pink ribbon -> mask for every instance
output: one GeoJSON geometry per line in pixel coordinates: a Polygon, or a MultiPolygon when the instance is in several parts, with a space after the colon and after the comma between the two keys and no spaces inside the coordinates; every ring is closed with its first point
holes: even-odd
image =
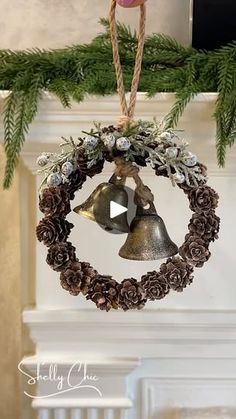
{"type": "Polygon", "coordinates": [[[126,8],[130,8],[139,6],[145,3],[146,0],[116,0],[118,5],[119,4],[122,7],[126,8]]]}

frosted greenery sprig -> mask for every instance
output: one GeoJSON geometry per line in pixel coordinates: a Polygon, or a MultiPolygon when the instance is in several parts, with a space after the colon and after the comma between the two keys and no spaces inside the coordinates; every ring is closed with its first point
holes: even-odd
{"type": "Polygon", "coordinates": [[[41,168],[40,173],[44,173],[44,179],[42,185],[57,186],[69,182],[69,177],[75,170],[79,169],[79,165],[78,161],[80,156],[84,156],[86,160],[88,169],[92,168],[100,160],[104,160],[108,156],[121,156],[126,160],[136,164],[136,157],[142,157],[146,164],[160,172],[166,171],[173,185],[178,184],[185,183],[189,186],[196,187],[206,182],[206,177],[202,173],[201,168],[198,163],[197,156],[188,150],[188,143],[180,139],[176,131],[169,129],[164,132],[163,125],[154,120],[153,122],[145,121],[139,121],[123,129],[113,127],[103,128],[98,124],[89,132],[83,132],[84,136],[75,140],[72,137],[68,139],[63,138],[60,153],[43,153],[36,161],[41,168]]]}

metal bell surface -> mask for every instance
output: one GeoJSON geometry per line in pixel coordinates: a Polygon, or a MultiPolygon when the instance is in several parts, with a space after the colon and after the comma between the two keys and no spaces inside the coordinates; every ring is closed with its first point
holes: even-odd
{"type": "Polygon", "coordinates": [[[125,179],[118,179],[114,174],[108,183],[103,183],[98,186],[84,203],[73,209],[76,213],[89,219],[95,221],[103,227],[108,231],[112,231],[113,230],[121,232],[129,232],[129,227],[127,219],[127,215],[128,214],[124,213],[114,218],[110,218],[110,206],[111,200],[122,206],[127,207],[128,203],[128,195],[124,187],[125,179]]]}
{"type": "Polygon", "coordinates": [[[178,253],[178,248],[175,243],[173,243],[168,234],[163,220],[157,213],[153,204],[150,204],[150,208],[148,210],[138,206],[136,216],[131,223],[130,230],[125,243],[121,248],[118,255],[126,259],[141,261],[150,260],[156,260],[170,257],[178,253]]]}

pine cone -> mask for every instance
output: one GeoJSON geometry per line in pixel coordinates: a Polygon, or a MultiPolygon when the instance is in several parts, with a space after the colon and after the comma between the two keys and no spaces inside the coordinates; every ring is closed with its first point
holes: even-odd
{"type": "Polygon", "coordinates": [[[209,259],[211,254],[204,240],[196,236],[190,236],[184,243],[179,250],[179,254],[192,265],[198,267],[202,267],[205,262],[209,259]]]}
{"type": "Polygon", "coordinates": [[[82,188],[83,184],[86,180],[86,175],[83,173],[82,173],[80,169],[78,169],[72,173],[68,178],[69,182],[70,183],[66,184],[66,189],[70,196],[71,201],[73,199],[74,199],[76,191],[82,188]]]}
{"type": "Polygon", "coordinates": [[[94,279],[97,275],[98,277],[98,273],[90,264],[90,263],[85,262],[81,262],[81,268],[83,272],[84,277],[86,277],[90,279],[90,280],[94,279]]]}
{"type": "Polygon", "coordinates": [[[144,306],[147,300],[146,298],[145,291],[140,282],[137,282],[137,280],[133,278],[129,278],[122,281],[122,282],[119,286],[119,306],[125,311],[129,310],[130,309],[142,309],[144,306]]]}
{"type": "Polygon", "coordinates": [[[60,276],[61,285],[65,290],[69,291],[70,294],[76,296],[81,292],[85,295],[87,294],[90,282],[90,278],[87,276],[85,276],[82,270],[82,264],[77,261],[75,261],[70,264],[67,269],[62,272],[60,276]]]}
{"type": "Polygon", "coordinates": [[[219,197],[215,190],[208,186],[202,186],[198,188],[190,190],[188,195],[190,204],[190,209],[193,211],[202,213],[203,212],[207,212],[216,208],[218,204],[219,197]]]}
{"type": "Polygon", "coordinates": [[[91,178],[96,175],[101,173],[103,169],[104,165],[104,159],[98,160],[92,167],[88,168],[88,164],[89,160],[85,153],[80,153],[82,154],[79,154],[77,161],[79,168],[83,175],[89,176],[91,178]]]}
{"type": "Polygon", "coordinates": [[[42,193],[39,199],[39,208],[45,215],[46,216],[61,216],[65,217],[71,210],[70,205],[69,195],[68,193],[64,188],[60,187],[51,187],[43,189],[42,193]]]}
{"type": "Polygon", "coordinates": [[[118,131],[119,133],[121,130],[121,128],[120,127],[116,127],[112,125],[107,126],[109,127],[103,127],[102,129],[102,133],[106,134],[113,133],[118,131]]]}
{"type": "Polygon", "coordinates": [[[213,212],[215,211],[208,211],[210,212],[206,214],[204,213],[197,213],[193,214],[193,215],[188,226],[190,233],[197,236],[202,237],[204,241],[208,241],[209,242],[218,239],[218,235],[220,226],[220,218],[213,212]]]}
{"type": "Polygon", "coordinates": [[[170,286],[165,278],[166,277],[155,271],[151,271],[153,272],[149,272],[141,277],[141,284],[145,290],[146,292],[146,296],[150,301],[158,300],[163,298],[168,294],[170,290],[170,286]]]}
{"type": "Polygon", "coordinates": [[[74,225],[70,223],[66,220],[62,218],[58,217],[44,217],[39,223],[36,229],[36,235],[39,241],[44,243],[44,245],[49,246],[50,246],[56,242],[61,242],[66,241],[74,225]]]}
{"type": "Polygon", "coordinates": [[[76,256],[75,253],[75,249],[70,242],[63,242],[54,244],[49,248],[46,261],[53,270],[60,272],[64,270],[68,267],[71,262],[75,261],[76,256]]]}
{"type": "Polygon", "coordinates": [[[204,164],[200,163],[197,163],[196,166],[197,167],[199,168],[199,172],[202,176],[207,177],[207,168],[204,164]]]}
{"type": "Polygon", "coordinates": [[[193,267],[185,261],[176,255],[175,257],[167,259],[167,262],[162,264],[160,267],[160,272],[166,279],[170,287],[171,288],[176,291],[181,292],[186,286],[191,284],[193,280],[193,267]]]}
{"type": "Polygon", "coordinates": [[[98,309],[109,311],[111,308],[116,309],[118,308],[118,285],[116,281],[109,276],[98,275],[98,276],[94,278],[90,285],[87,297],[86,296],[87,300],[92,300],[96,305],[98,309]]]}

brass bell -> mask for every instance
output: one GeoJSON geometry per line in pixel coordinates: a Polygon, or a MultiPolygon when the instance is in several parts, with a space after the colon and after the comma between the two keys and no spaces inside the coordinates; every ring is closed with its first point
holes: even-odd
{"type": "Polygon", "coordinates": [[[127,207],[128,203],[128,195],[124,187],[125,182],[125,178],[118,179],[115,173],[110,179],[108,183],[103,183],[97,186],[97,187],[85,202],[73,209],[76,213],[96,222],[105,228],[105,230],[110,231],[115,230],[121,232],[129,232],[129,227],[126,213],[120,214],[119,216],[112,218],[110,216],[110,206],[111,200],[122,206],[127,207]]]}
{"type": "Polygon", "coordinates": [[[141,261],[148,260],[155,260],[169,257],[178,253],[178,248],[171,240],[168,234],[164,223],[161,217],[157,213],[154,205],[152,202],[147,210],[139,205],[137,208],[136,216],[133,220],[130,226],[130,230],[125,243],[121,248],[118,255],[126,259],[141,261]]]}

